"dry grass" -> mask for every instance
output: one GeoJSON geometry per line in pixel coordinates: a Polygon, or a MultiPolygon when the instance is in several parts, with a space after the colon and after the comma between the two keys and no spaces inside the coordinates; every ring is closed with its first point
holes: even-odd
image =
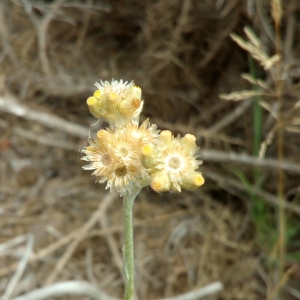
{"type": "MultiPolygon", "coordinates": [[[[145,101],[143,118],[148,117],[161,128],[166,128],[176,132],[195,134],[203,151],[205,186],[195,193],[169,194],[157,195],[146,189],[139,195],[135,205],[136,294],[138,299],[156,299],[175,296],[202,287],[215,281],[222,281],[224,290],[208,299],[258,299],[275,298],[280,281],[275,279],[269,259],[277,250],[275,246],[259,244],[251,215],[252,199],[248,188],[235,174],[240,171],[249,179],[251,192],[269,205],[271,210],[278,206],[277,191],[278,102],[274,91],[283,78],[280,124],[282,130],[284,155],[282,165],[286,173],[284,196],[288,199],[283,205],[288,219],[299,215],[299,76],[299,38],[296,34],[298,24],[296,18],[300,11],[298,1],[285,1],[282,12],[279,1],[244,1],[137,1],[73,1],[63,0],[51,1],[7,0],[0,3],[0,255],[0,294],[14,297],[57,282],[73,280],[86,280],[113,297],[123,297],[122,264],[122,198],[108,196],[101,185],[94,185],[93,178],[81,169],[80,150],[84,147],[90,125],[96,122],[89,115],[85,100],[94,91],[93,84],[100,79],[118,79],[133,80],[142,88],[145,101]],[[252,155],[253,136],[252,97],[256,95],[264,96],[261,103],[267,112],[263,117],[261,162],[252,155]],[[237,33],[232,38],[262,63],[263,68],[257,67],[260,77],[250,74],[247,54],[230,39],[231,32],[237,33]],[[281,41],[281,55],[276,54],[276,37],[272,18],[280,23],[281,41]],[[252,171],[260,166],[264,186],[255,182],[252,171]],[[240,102],[222,101],[218,94],[230,93],[231,100],[247,99],[240,102]],[[253,31],[242,31],[245,25],[250,26],[253,31]],[[251,90],[251,84],[257,85],[259,90],[251,90]],[[281,68],[276,67],[280,56],[281,68]]],[[[281,279],[289,299],[299,299],[299,261],[294,258],[285,262],[281,279]]],[[[287,254],[299,252],[299,246],[293,244],[286,249],[287,254]]],[[[92,128],[91,135],[104,124],[100,122],[92,128]]]]}

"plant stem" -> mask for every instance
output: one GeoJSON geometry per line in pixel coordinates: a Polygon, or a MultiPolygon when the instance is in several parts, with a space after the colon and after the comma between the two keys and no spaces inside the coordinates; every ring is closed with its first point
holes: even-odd
{"type": "MultiPolygon", "coordinates": [[[[278,211],[279,219],[279,280],[281,280],[284,275],[285,262],[286,258],[286,221],[284,208],[285,200],[284,191],[285,187],[285,183],[284,172],[282,167],[282,163],[284,156],[284,142],[283,131],[282,108],[283,103],[282,92],[284,83],[278,75],[282,69],[281,60],[280,63],[277,67],[276,74],[278,76],[276,81],[276,94],[278,101],[278,149],[279,171],[278,178],[279,182],[278,186],[279,208],[279,213],[278,211]]],[[[275,24],[276,48],[276,54],[281,55],[281,36],[280,32],[281,16],[277,18],[274,18],[275,24]]],[[[281,2],[279,0],[279,6],[281,6],[281,2]]]]}
{"type": "Polygon", "coordinates": [[[123,197],[124,219],[124,242],[123,253],[124,259],[123,268],[125,284],[125,295],[124,300],[133,300],[134,290],[134,253],[133,230],[133,224],[132,220],[133,212],[133,207],[134,201],[136,197],[140,190],[140,188],[131,194],[127,194],[123,197]]]}

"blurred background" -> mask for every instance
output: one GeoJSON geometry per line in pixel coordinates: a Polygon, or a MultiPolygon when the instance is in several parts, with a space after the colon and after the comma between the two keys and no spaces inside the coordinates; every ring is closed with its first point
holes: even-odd
{"type": "Polygon", "coordinates": [[[148,118],[161,129],[169,129],[175,134],[195,134],[204,164],[200,167],[207,183],[195,192],[157,194],[146,188],[139,194],[134,209],[136,272],[136,299],[155,299],[179,295],[217,281],[224,283],[224,290],[207,299],[300,299],[300,203],[300,126],[299,110],[300,46],[300,1],[285,0],[283,4],[275,0],[146,0],[81,0],[32,1],[28,0],[1,0],[0,6],[0,296],[14,297],[53,283],[69,280],[86,280],[112,296],[121,298],[123,293],[122,260],[123,229],[122,214],[122,199],[117,195],[109,196],[103,185],[96,184],[90,173],[82,170],[81,151],[87,145],[87,137],[106,125],[101,121],[97,122],[88,112],[86,100],[95,91],[95,81],[116,79],[133,80],[142,90],[145,103],[141,118],[148,118]],[[229,37],[233,32],[246,40],[244,26],[250,27],[260,41],[260,46],[268,55],[281,54],[282,59],[275,69],[267,70],[229,37]],[[223,100],[218,95],[243,91],[253,91],[241,101],[223,100]],[[242,79],[241,73],[251,74],[251,80],[242,79]],[[264,96],[256,92],[267,86],[264,96]]]}

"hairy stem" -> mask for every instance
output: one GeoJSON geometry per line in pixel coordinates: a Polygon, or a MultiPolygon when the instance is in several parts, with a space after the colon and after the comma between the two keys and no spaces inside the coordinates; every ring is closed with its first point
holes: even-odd
{"type": "Polygon", "coordinates": [[[140,190],[139,189],[134,192],[127,194],[123,197],[124,219],[124,242],[123,253],[124,259],[123,268],[125,284],[125,295],[124,300],[133,300],[134,290],[134,253],[133,230],[133,221],[132,223],[133,207],[134,201],[136,197],[140,190]]]}

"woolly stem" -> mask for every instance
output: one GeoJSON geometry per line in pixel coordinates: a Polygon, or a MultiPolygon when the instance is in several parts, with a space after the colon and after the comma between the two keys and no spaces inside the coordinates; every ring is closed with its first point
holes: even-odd
{"type": "Polygon", "coordinates": [[[133,212],[133,207],[134,201],[136,197],[140,190],[139,188],[137,191],[131,193],[126,194],[123,198],[124,218],[124,241],[123,254],[124,258],[123,269],[125,284],[125,295],[124,300],[133,300],[134,292],[134,252],[133,229],[133,224],[132,220],[133,212]]]}

